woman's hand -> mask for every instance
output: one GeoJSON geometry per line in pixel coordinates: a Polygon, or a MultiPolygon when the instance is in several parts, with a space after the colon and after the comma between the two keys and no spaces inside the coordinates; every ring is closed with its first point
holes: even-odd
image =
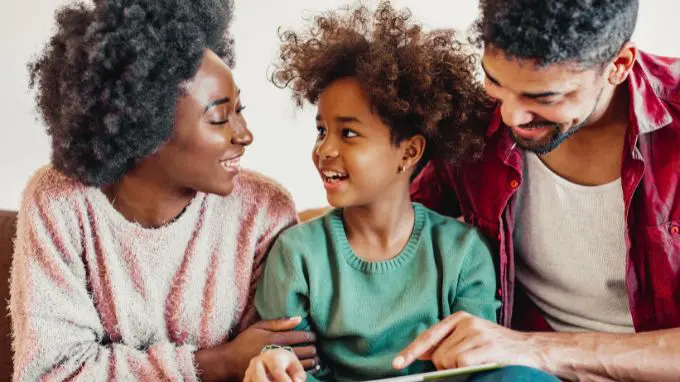
{"type": "Polygon", "coordinates": [[[293,352],[283,349],[272,349],[264,352],[251,360],[250,364],[245,374],[244,382],[299,382],[306,381],[306,375],[303,366],[293,352]]]}
{"type": "MultiPolygon", "coordinates": [[[[237,336],[234,340],[211,348],[200,350],[195,353],[195,358],[201,377],[202,381],[242,380],[251,360],[260,354],[263,348],[267,345],[292,346],[316,342],[315,336],[312,332],[292,331],[301,321],[300,316],[288,319],[280,319],[257,322],[237,336]]],[[[293,348],[304,369],[313,369],[319,362],[314,344],[293,348]]]]}

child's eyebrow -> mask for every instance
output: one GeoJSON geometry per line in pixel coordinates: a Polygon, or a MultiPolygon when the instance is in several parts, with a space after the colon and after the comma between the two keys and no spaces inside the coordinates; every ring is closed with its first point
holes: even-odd
{"type": "Polygon", "coordinates": [[[361,121],[357,118],[353,116],[339,116],[335,118],[336,122],[341,123],[360,123],[361,121]]]}
{"type": "MultiPolygon", "coordinates": [[[[357,117],[351,116],[338,116],[334,118],[336,122],[341,123],[361,123],[361,122],[357,117]]],[[[322,118],[320,114],[319,113],[316,117],[316,122],[321,122],[322,118]]]]}

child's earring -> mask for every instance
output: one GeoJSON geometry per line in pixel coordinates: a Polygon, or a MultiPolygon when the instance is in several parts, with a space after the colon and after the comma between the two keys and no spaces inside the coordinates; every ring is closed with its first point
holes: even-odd
{"type": "Polygon", "coordinates": [[[404,165],[400,165],[398,168],[398,173],[403,173],[405,171],[405,167],[404,165]]]}

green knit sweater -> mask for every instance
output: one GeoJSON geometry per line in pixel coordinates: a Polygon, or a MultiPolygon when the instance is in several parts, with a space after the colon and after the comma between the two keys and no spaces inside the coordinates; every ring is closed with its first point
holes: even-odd
{"type": "Polygon", "coordinates": [[[321,380],[351,381],[372,379],[434,370],[431,362],[419,361],[400,373],[391,368],[392,359],[419,334],[445,317],[461,310],[495,322],[499,303],[495,298],[495,273],[488,247],[474,228],[434,212],[419,204],[414,204],[415,222],[411,237],[402,252],[390,260],[370,263],[355,255],[346,237],[341,210],[335,210],[320,218],[291,228],[279,236],[268,257],[264,273],[256,293],[256,308],[263,319],[297,316],[304,317],[299,329],[310,329],[317,333],[317,348],[324,367],[315,377],[321,380]]]}

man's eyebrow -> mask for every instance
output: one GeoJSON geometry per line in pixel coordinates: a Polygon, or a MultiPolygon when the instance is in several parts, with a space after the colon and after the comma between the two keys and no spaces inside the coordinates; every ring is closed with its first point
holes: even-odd
{"type": "MultiPolygon", "coordinates": [[[[561,95],[561,92],[549,91],[543,92],[520,92],[520,96],[531,99],[545,98],[555,96],[561,95]]],[[[498,80],[491,75],[489,73],[483,62],[482,61],[481,65],[487,79],[493,83],[497,86],[502,86],[498,80]]]]}
{"type": "Polygon", "coordinates": [[[524,97],[532,99],[545,98],[560,95],[563,93],[552,91],[547,91],[545,92],[539,92],[535,93],[529,92],[522,92],[520,95],[524,97]]]}
{"type": "Polygon", "coordinates": [[[498,86],[501,86],[500,82],[491,75],[486,68],[483,62],[481,62],[481,66],[484,72],[487,79],[493,83],[498,86]]]}

